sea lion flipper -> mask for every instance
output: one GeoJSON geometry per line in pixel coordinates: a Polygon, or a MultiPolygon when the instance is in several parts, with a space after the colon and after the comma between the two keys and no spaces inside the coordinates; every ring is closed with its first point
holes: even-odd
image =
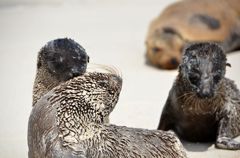
{"type": "Polygon", "coordinates": [[[239,115],[238,110],[235,109],[240,107],[235,107],[237,108],[232,108],[232,109],[228,114],[223,117],[219,123],[219,127],[218,132],[216,144],[215,144],[217,148],[233,150],[239,150],[240,148],[240,142],[235,141],[234,138],[239,135],[240,131],[240,128],[237,126],[235,126],[240,124],[240,119],[232,117],[235,115],[239,115]],[[234,109],[236,110],[233,110],[234,109]]]}
{"type": "Polygon", "coordinates": [[[163,131],[171,130],[173,126],[173,122],[172,120],[174,119],[170,119],[175,115],[171,115],[170,112],[173,111],[169,109],[172,107],[169,98],[166,103],[162,112],[162,113],[159,124],[157,129],[160,130],[165,130],[163,131]]]}
{"type": "Polygon", "coordinates": [[[171,128],[171,124],[168,120],[169,116],[164,112],[161,117],[160,120],[159,124],[157,129],[160,130],[165,130],[166,131],[171,129],[170,126],[171,128]]]}
{"type": "Polygon", "coordinates": [[[239,150],[240,148],[240,142],[238,142],[230,138],[224,137],[219,137],[218,139],[217,137],[216,146],[216,147],[222,149],[235,150],[239,150]]]}

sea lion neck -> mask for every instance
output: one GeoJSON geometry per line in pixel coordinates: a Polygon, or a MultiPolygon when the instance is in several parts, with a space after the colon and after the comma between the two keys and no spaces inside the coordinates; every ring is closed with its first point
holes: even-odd
{"type": "Polygon", "coordinates": [[[42,67],[37,70],[37,72],[36,77],[34,82],[33,93],[33,106],[42,96],[55,87],[59,85],[62,81],[59,80],[55,77],[47,70],[43,67],[42,67]]]}

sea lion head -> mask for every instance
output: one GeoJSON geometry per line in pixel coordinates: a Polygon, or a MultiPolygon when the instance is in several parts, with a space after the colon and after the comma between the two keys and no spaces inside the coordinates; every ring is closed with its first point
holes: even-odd
{"type": "Polygon", "coordinates": [[[159,68],[166,69],[176,69],[178,66],[180,62],[182,53],[183,45],[184,47],[185,42],[180,34],[175,30],[169,27],[164,28],[156,30],[149,40],[146,41],[147,51],[146,57],[147,57],[148,62],[149,62],[153,65],[159,68]]]}
{"type": "Polygon", "coordinates": [[[61,81],[65,81],[69,79],[80,75],[86,72],[87,64],[89,61],[89,57],[85,51],[85,49],[77,43],[71,39],[65,38],[62,39],[59,39],[53,40],[49,42],[41,49],[39,53],[38,60],[37,68],[39,69],[44,67],[51,74],[57,78],[57,80],[61,81]]]}
{"type": "Polygon", "coordinates": [[[206,42],[207,43],[199,43],[189,44],[184,50],[183,59],[182,57],[182,62],[179,67],[179,69],[180,73],[189,84],[192,90],[192,91],[196,92],[197,96],[200,98],[210,98],[216,95],[215,94],[216,89],[223,78],[224,78],[226,69],[226,65],[228,65],[226,62],[226,56],[224,53],[222,48],[218,45],[214,43],[210,43],[206,42]]]}

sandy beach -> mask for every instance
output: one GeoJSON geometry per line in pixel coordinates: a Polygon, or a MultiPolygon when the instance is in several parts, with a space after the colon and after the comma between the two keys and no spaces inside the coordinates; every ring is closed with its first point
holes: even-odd
{"type": "MultiPolygon", "coordinates": [[[[161,70],[145,65],[145,47],[144,43],[150,21],[160,13],[163,8],[175,1],[153,0],[78,0],[72,0],[68,1],[58,0],[47,1],[13,0],[2,0],[0,4],[0,60],[1,64],[0,69],[0,93],[1,99],[0,122],[1,126],[0,135],[0,157],[8,158],[21,157],[27,157],[27,130],[28,118],[31,112],[32,92],[32,88],[35,75],[37,53],[44,44],[49,41],[56,38],[68,37],[73,39],[82,45],[86,50],[90,57],[90,62],[99,64],[112,65],[118,69],[122,74],[123,78],[123,87],[118,104],[110,116],[110,122],[114,124],[140,128],[156,129],[162,109],[178,70],[168,71],[161,70]]],[[[215,149],[213,143],[191,143],[185,142],[184,145],[188,152],[189,158],[240,158],[240,151],[231,151],[215,149]]],[[[240,89],[240,52],[236,52],[228,55],[228,61],[233,67],[228,67],[226,76],[233,79],[240,89]]]]}

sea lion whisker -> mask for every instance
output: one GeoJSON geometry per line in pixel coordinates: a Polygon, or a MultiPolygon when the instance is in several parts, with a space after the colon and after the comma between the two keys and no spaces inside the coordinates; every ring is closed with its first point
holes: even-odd
{"type": "Polygon", "coordinates": [[[189,93],[185,93],[178,97],[176,98],[178,99],[182,99],[180,98],[185,97],[189,95],[193,94],[193,92],[187,92],[189,93]]]}

